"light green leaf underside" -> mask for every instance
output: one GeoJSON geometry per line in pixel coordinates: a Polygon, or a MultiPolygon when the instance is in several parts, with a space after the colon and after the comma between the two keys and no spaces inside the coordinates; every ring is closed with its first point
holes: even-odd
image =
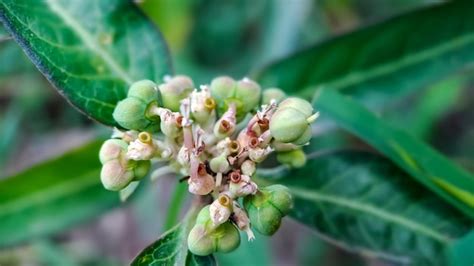
{"type": "Polygon", "coordinates": [[[5,0],[0,3],[0,20],[39,69],[71,103],[93,118],[108,125],[114,125],[112,114],[116,102],[124,98],[129,85],[134,81],[144,79],[161,80],[165,74],[172,74],[169,56],[166,45],[161,35],[131,1],[112,0],[104,1],[86,0],[82,1],[50,0],[29,1],[25,0],[5,0]]]}
{"type": "Polygon", "coordinates": [[[389,158],[418,181],[474,219],[474,203],[472,199],[474,192],[474,177],[469,173],[421,141],[400,130],[393,127],[372,113],[356,102],[331,89],[322,89],[316,94],[313,104],[314,108],[320,112],[322,116],[330,119],[340,126],[362,139],[389,158]],[[440,181],[444,182],[445,186],[440,186],[440,181]],[[454,194],[453,187],[457,188],[454,194]],[[448,183],[450,190],[446,189],[448,183]]]}
{"type": "Polygon", "coordinates": [[[89,219],[119,204],[119,199],[117,195],[104,189],[100,181],[100,166],[97,155],[102,141],[95,141],[80,148],[67,153],[60,157],[47,161],[21,173],[0,181],[0,247],[16,244],[33,238],[45,236],[56,233],[89,219]]]}
{"type": "Polygon", "coordinates": [[[394,165],[381,157],[367,152],[343,151],[322,155],[311,159],[303,168],[289,171],[284,178],[276,179],[267,178],[259,180],[261,184],[281,183],[289,187],[295,199],[294,208],[290,215],[299,221],[313,227],[327,239],[339,246],[365,254],[403,263],[411,262],[415,265],[444,265],[447,259],[445,251],[457,239],[465,235],[473,225],[471,220],[444,202],[434,194],[411,179],[394,165]]]}
{"type": "Polygon", "coordinates": [[[417,89],[456,71],[474,61],[474,54],[470,51],[474,50],[474,5],[469,1],[460,0],[436,5],[396,17],[387,21],[326,41],[292,55],[266,67],[258,73],[257,77],[265,86],[277,86],[289,92],[310,98],[316,88],[327,87],[338,90],[370,105],[382,106],[388,102],[392,101],[394,96],[417,89]]]}

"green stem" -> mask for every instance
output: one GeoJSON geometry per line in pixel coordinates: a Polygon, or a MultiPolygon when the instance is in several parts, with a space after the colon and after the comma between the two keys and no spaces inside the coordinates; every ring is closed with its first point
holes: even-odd
{"type": "Polygon", "coordinates": [[[177,224],[182,206],[186,198],[187,194],[187,187],[185,183],[177,183],[168,209],[166,218],[164,226],[165,231],[170,229],[177,224]]]}

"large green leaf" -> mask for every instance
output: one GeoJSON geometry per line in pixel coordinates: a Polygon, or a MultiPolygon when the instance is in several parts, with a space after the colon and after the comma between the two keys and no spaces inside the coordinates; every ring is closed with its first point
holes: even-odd
{"type": "Polygon", "coordinates": [[[70,102],[93,118],[106,124],[113,125],[112,113],[116,102],[125,97],[128,85],[137,80],[144,79],[161,80],[164,75],[172,73],[167,47],[157,29],[145,18],[132,1],[114,0],[103,1],[89,0],[74,1],[62,0],[2,0],[0,4],[0,19],[30,58],[40,70],[70,102]]]}
{"type": "Polygon", "coordinates": [[[45,236],[63,230],[93,217],[119,204],[119,198],[117,194],[108,191],[103,188],[99,178],[101,166],[97,156],[101,143],[100,141],[95,141],[80,148],[72,151],[58,158],[43,163],[16,175],[0,181],[0,247],[18,243],[32,238],[45,236]]]}
{"type": "Polygon", "coordinates": [[[445,252],[455,240],[465,235],[473,225],[471,220],[412,179],[388,160],[368,152],[352,151],[342,151],[333,153],[321,154],[313,158],[301,169],[292,170],[281,178],[261,178],[260,184],[280,183],[289,187],[294,197],[294,208],[290,215],[299,221],[314,228],[331,242],[348,249],[357,251],[364,254],[401,262],[413,262],[413,265],[445,265],[447,258],[445,252]]]}
{"type": "Polygon", "coordinates": [[[390,96],[397,95],[425,85],[457,70],[474,60],[474,15],[474,6],[471,1],[464,1],[460,0],[433,6],[403,15],[375,25],[344,35],[335,38],[308,48],[268,66],[259,72],[255,77],[266,86],[277,86],[289,92],[311,97],[315,87],[330,87],[372,103],[376,102],[380,104],[391,100],[390,96]]]}
{"type": "Polygon", "coordinates": [[[328,89],[322,89],[316,94],[313,104],[314,108],[320,112],[322,116],[330,119],[343,128],[349,131],[362,139],[384,154],[417,180],[442,197],[472,218],[474,218],[474,177],[469,173],[429,146],[403,131],[393,127],[350,98],[344,96],[334,90],[328,89]]]}
{"type": "Polygon", "coordinates": [[[210,266],[217,265],[215,259],[212,255],[208,256],[197,256],[188,251],[187,244],[187,236],[195,218],[195,214],[190,214],[184,221],[184,222],[175,226],[171,229],[163,234],[158,240],[140,252],[140,253],[133,261],[131,265],[135,266],[154,265],[172,265],[179,266],[183,265],[192,266],[210,266]]]}

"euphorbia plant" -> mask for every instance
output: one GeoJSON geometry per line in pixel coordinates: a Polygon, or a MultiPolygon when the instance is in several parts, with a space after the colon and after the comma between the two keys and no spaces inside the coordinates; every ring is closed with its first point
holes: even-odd
{"type": "Polygon", "coordinates": [[[236,228],[246,232],[249,242],[255,238],[252,228],[265,235],[272,235],[277,231],[282,219],[291,209],[292,201],[289,189],[281,185],[273,185],[262,188],[252,181],[258,164],[263,162],[272,151],[285,154],[284,163],[301,166],[301,147],[308,144],[312,136],[310,123],[317,118],[310,103],[300,98],[286,98],[284,92],[278,89],[263,92],[257,83],[247,78],[237,81],[229,77],[218,77],[208,85],[202,85],[197,90],[191,78],[184,76],[166,77],[163,84],[158,85],[149,80],[138,81],[132,84],[125,99],[118,103],[112,116],[124,130],[115,129],[112,139],[106,141],[99,152],[102,164],[101,179],[104,187],[110,190],[121,190],[147,175],[151,163],[166,162],[166,166],[161,165],[156,171],[161,172],[163,167],[169,168],[189,184],[189,192],[202,197],[211,204],[202,208],[197,217],[196,223],[190,232],[187,240],[189,250],[196,255],[205,256],[218,251],[229,252],[238,247],[241,238],[236,228]]]}
{"type": "Polygon", "coordinates": [[[430,7],[318,44],[289,56],[239,80],[222,75],[205,84],[196,84],[190,77],[174,74],[166,45],[160,34],[132,2],[119,0],[103,1],[88,0],[75,2],[56,0],[29,1],[5,0],[0,3],[0,20],[44,75],[72,104],[92,118],[114,129],[111,138],[100,145],[93,143],[64,157],[34,168],[0,184],[0,246],[11,245],[39,235],[48,235],[66,229],[70,223],[82,221],[119,204],[116,193],[106,193],[104,188],[120,192],[125,199],[148,174],[152,178],[171,173],[188,185],[189,192],[196,195],[195,202],[182,220],[136,257],[132,264],[215,265],[214,252],[229,252],[239,246],[241,229],[250,239],[276,233],[283,216],[288,215],[318,231],[336,245],[361,254],[405,264],[424,265],[472,262],[465,251],[472,249],[472,223],[474,215],[474,177],[421,140],[393,126],[378,115],[388,103],[472,63],[473,5],[468,1],[458,1],[430,7]],[[379,153],[356,150],[349,144],[340,151],[319,151],[317,142],[341,133],[313,122],[319,112],[324,125],[335,125],[358,137],[379,153]],[[35,212],[36,203],[28,193],[44,196],[53,215],[35,212]],[[45,178],[42,170],[50,175],[56,163],[67,163],[74,170],[45,178]],[[256,166],[272,155],[278,163],[263,168],[256,166]],[[12,190],[34,179],[34,187],[12,192],[12,190]],[[12,230],[13,225],[22,228],[21,232],[12,230]]]}

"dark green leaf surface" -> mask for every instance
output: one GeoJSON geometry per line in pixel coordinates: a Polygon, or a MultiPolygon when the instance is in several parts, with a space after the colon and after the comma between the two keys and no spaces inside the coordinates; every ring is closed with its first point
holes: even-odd
{"type": "Polygon", "coordinates": [[[382,105],[394,96],[420,87],[443,77],[474,61],[474,15],[474,6],[471,1],[452,1],[448,3],[437,5],[403,15],[381,23],[321,43],[272,64],[257,73],[257,79],[266,86],[277,86],[290,93],[311,97],[316,87],[330,87],[371,103],[377,102],[382,105]]]}
{"type": "Polygon", "coordinates": [[[472,221],[433,193],[411,179],[407,175],[388,160],[367,152],[343,151],[335,153],[322,154],[309,160],[306,166],[300,169],[292,170],[280,179],[268,178],[260,180],[260,184],[279,183],[288,186],[295,198],[294,208],[290,215],[297,220],[314,228],[328,240],[344,248],[357,251],[370,256],[374,256],[400,262],[411,262],[415,265],[445,265],[447,259],[445,251],[457,239],[465,235],[472,226],[472,221]]]}
{"type": "Polygon", "coordinates": [[[429,146],[401,130],[395,128],[376,116],[361,105],[331,89],[323,89],[318,92],[313,103],[314,108],[320,112],[322,116],[329,118],[341,127],[359,137],[389,158],[417,180],[474,219],[474,177],[451,161],[429,146]]]}
{"type": "Polygon", "coordinates": [[[87,220],[119,204],[119,198],[116,193],[109,192],[103,188],[100,179],[100,170],[101,166],[97,156],[101,144],[99,140],[76,150],[70,152],[56,159],[48,161],[16,175],[0,181],[0,248],[23,241],[59,232],[71,226],[87,220]]]}
{"type": "Polygon", "coordinates": [[[113,125],[112,113],[116,102],[125,97],[129,85],[134,81],[142,79],[161,80],[165,74],[171,74],[170,61],[166,45],[161,35],[131,1],[113,0],[104,1],[88,0],[75,1],[61,0],[2,0],[0,4],[0,19],[23,49],[40,70],[70,102],[93,118],[108,125],[113,125]]]}
{"type": "Polygon", "coordinates": [[[187,248],[187,236],[191,225],[193,225],[194,217],[189,217],[181,224],[179,224],[163,234],[158,240],[143,250],[134,260],[131,265],[135,266],[150,265],[172,265],[179,266],[183,265],[192,266],[202,266],[207,265],[212,266],[217,264],[213,256],[197,256],[189,252],[187,248]]]}

